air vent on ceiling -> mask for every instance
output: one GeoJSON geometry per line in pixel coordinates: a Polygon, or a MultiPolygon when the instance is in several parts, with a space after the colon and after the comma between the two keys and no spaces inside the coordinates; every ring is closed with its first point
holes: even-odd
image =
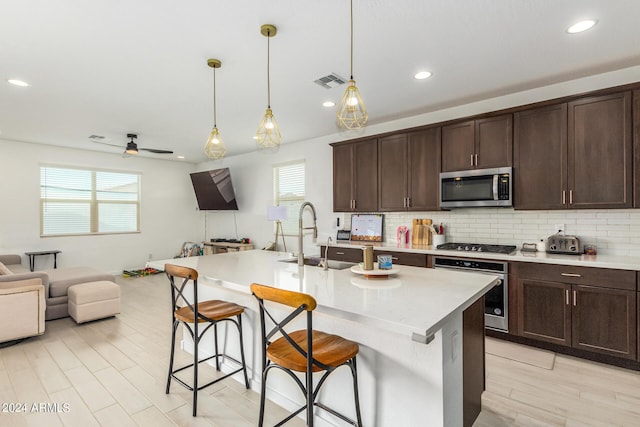
{"type": "Polygon", "coordinates": [[[332,87],[336,87],[344,84],[348,81],[335,73],[331,73],[331,74],[321,77],[313,82],[327,89],[331,89],[332,87]]]}
{"type": "Polygon", "coordinates": [[[98,135],[92,134],[94,135],[90,135],[88,138],[92,140],[101,141],[105,140],[105,137],[100,135],[98,135]]]}

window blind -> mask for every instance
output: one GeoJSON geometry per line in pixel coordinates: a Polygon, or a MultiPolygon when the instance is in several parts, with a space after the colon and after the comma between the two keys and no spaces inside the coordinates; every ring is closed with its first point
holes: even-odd
{"type": "Polygon", "coordinates": [[[300,207],[305,199],[305,165],[304,160],[275,165],[273,170],[274,186],[274,206],[287,206],[287,219],[282,221],[283,231],[285,235],[297,235],[298,231],[298,215],[300,207]]]}
{"type": "Polygon", "coordinates": [[[140,185],[140,175],[135,173],[126,173],[47,166],[40,166],[40,186],[41,236],[83,234],[139,232],[140,185]]]}

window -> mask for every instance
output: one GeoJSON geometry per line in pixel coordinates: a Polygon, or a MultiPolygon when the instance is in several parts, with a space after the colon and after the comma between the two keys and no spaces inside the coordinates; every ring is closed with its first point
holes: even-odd
{"type": "Polygon", "coordinates": [[[298,215],[300,207],[305,199],[305,165],[304,160],[281,164],[275,165],[273,171],[274,193],[274,205],[287,207],[288,218],[282,221],[283,231],[285,235],[298,235],[298,215]]]}
{"type": "Polygon", "coordinates": [[[139,232],[140,184],[140,174],[105,171],[77,169],[51,166],[40,166],[40,190],[41,236],[101,234],[139,232]]]}

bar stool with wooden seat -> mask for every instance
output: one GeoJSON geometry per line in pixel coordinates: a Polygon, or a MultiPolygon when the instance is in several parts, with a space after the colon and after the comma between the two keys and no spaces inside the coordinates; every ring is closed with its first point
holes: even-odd
{"type": "Polygon", "coordinates": [[[170,391],[171,380],[173,379],[193,392],[193,416],[196,416],[197,408],[197,392],[230,376],[242,371],[247,390],[249,386],[243,347],[242,320],[243,307],[234,303],[218,300],[198,301],[198,272],[194,269],[165,263],[165,271],[170,282],[171,286],[173,321],[171,352],[166,390],[167,395],[170,391]],[[223,322],[233,323],[238,329],[241,361],[218,351],[217,325],[223,322]],[[193,363],[173,370],[176,331],[180,324],[185,325],[194,342],[193,355],[193,363]],[[216,369],[220,372],[220,357],[231,360],[241,367],[204,385],[198,385],[198,365],[215,357],[216,369]],[[215,354],[202,360],[198,360],[198,347],[205,334],[213,325],[215,354]],[[176,376],[177,372],[193,367],[193,385],[188,384],[176,376]],[[185,286],[192,281],[192,298],[188,298],[185,286]],[[203,323],[208,323],[201,331],[199,325],[203,323]],[[182,283],[176,283],[176,278],[183,279],[182,283]]]}
{"type": "Polygon", "coordinates": [[[305,405],[292,413],[274,426],[281,426],[306,409],[307,425],[313,427],[314,414],[312,409],[316,406],[357,427],[362,427],[358,393],[356,358],[359,348],[358,344],[338,336],[314,330],[312,326],[312,313],[316,306],[316,300],[310,295],[293,291],[284,290],[254,283],[249,287],[259,303],[261,325],[263,370],[262,375],[260,412],[258,426],[262,427],[264,419],[266,380],[271,369],[277,368],[288,374],[295,382],[305,396],[305,405]],[[338,368],[347,365],[352,373],[357,422],[315,400],[327,377],[338,368]],[[276,320],[273,310],[269,311],[265,305],[265,300],[296,308],[281,320],[276,320]],[[286,327],[303,312],[306,312],[306,329],[289,332],[286,327]],[[324,372],[314,387],[312,374],[316,372],[324,372]],[[305,383],[294,373],[305,373],[305,383]],[[267,333],[267,319],[272,327],[267,333]],[[272,341],[276,335],[280,336],[272,341]]]}

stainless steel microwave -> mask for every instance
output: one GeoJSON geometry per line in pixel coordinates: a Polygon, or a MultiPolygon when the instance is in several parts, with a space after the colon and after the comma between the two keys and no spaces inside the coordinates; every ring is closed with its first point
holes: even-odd
{"type": "Polygon", "coordinates": [[[512,167],[502,167],[504,168],[480,169],[440,173],[440,207],[445,209],[452,208],[475,207],[512,207],[512,167]]]}

